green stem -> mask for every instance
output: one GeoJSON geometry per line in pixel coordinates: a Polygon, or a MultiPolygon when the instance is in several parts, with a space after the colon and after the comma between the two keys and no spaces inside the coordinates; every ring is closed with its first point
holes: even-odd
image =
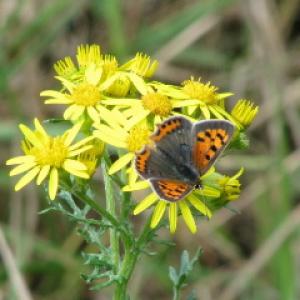
{"type": "Polygon", "coordinates": [[[180,300],[180,289],[179,289],[176,287],[174,287],[173,292],[173,300],[180,300]]]}
{"type": "Polygon", "coordinates": [[[142,231],[134,246],[129,244],[125,244],[125,255],[122,263],[121,268],[119,273],[121,280],[120,284],[116,288],[114,298],[114,300],[122,300],[126,299],[127,290],[127,286],[135,266],[138,258],[149,239],[149,235],[152,231],[150,225],[151,219],[149,218],[142,231]]]}
{"type": "MultiPolygon", "coordinates": [[[[105,161],[106,160],[102,160],[102,165],[101,163],[103,173],[105,190],[106,198],[106,207],[108,212],[115,218],[116,218],[116,210],[115,199],[113,193],[113,186],[112,181],[108,174],[107,173],[107,165],[105,161]]],[[[114,273],[117,274],[119,269],[119,238],[118,233],[115,227],[113,227],[109,229],[110,235],[110,243],[113,255],[114,267],[114,273]]]]}

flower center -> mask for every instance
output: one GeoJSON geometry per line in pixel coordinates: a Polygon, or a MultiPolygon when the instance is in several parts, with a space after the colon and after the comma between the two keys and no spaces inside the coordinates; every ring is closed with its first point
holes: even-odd
{"type": "Polygon", "coordinates": [[[91,84],[87,83],[83,83],[75,87],[71,97],[75,104],[81,105],[84,106],[93,106],[97,104],[101,99],[101,94],[97,87],[91,84]]]}
{"type": "MultiPolygon", "coordinates": [[[[33,147],[29,150],[30,154],[35,156],[36,158],[37,164],[42,166],[47,165],[54,166],[58,168],[61,167],[66,158],[68,154],[68,150],[64,143],[64,141],[62,137],[49,137],[44,143],[43,142],[44,146],[43,148],[33,147]]],[[[29,148],[27,144],[27,149],[29,148]]]]}
{"type": "Polygon", "coordinates": [[[137,125],[132,128],[129,132],[129,134],[127,138],[127,147],[130,152],[134,152],[138,151],[145,145],[149,143],[149,140],[150,132],[147,126],[143,124],[141,125],[137,125]]]}
{"type": "Polygon", "coordinates": [[[218,88],[210,84],[210,82],[209,82],[205,84],[199,81],[195,81],[193,78],[190,80],[184,81],[183,84],[183,90],[193,99],[197,99],[204,102],[208,104],[212,104],[217,102],[218,101],[216,92],[218,88]]]}
{"type": "Polygon", "coordinates": [[[144,108],[150,110],[153,114],[158,115],[164,117],[169,116],[172,110],[172,104],[170,100],[167,96],[157,93],[148,93],[142,97],[142,101],[144,108]]]}

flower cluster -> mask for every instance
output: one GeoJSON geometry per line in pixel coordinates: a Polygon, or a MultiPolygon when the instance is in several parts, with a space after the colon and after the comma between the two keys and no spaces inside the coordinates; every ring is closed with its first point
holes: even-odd
{"type": "MultiPolygon", "coordinates": [[[[46,104],[64,105],[63,118],[74,125],[60,135],[49,135],[37,119],[34,120],[34,130],[22,124],[19,127],[24,137],[22,144],[23,155],[8,160],[6,165],[18,165],[10,171],[11,176],[25,173],[17,183],[14,189],[19,190],[33,180],[39,185],[48,178],[48,193],[51,200],[55,199],[60,185],[60,180],[66,176],[73,176],[90,180],[98,165],[106,144],[118,149],[119,157],[110,166],[108,174],[113,175],[123,169],[128,181],[122,188],[123,193],[152,188],[147,180],[140,180],[134,166],[135,154],[151,142],[149,138],[157,125],[172,116],[182,116],[192,121],[211,119],[227,119],[236,126],[235,138],[249,126],[258,112],[258,107],[247,100],[239,100],[230,113],[226,108],[227,99],[233,94],[228,92],[221,92],[209,82],[191,77],[180,85],[171,85],[151,80],[159,63],[144,54],[138,53],[124,64],[120,64],[115,56],[102,54],[99,45],[82,45],[77,48],[76,61],[69,56],[53,65],[60,85],[60,90],[46,90],[40,93],[46,104]],[[81,139],[76,138],[81,133],[81,139]]],[[[177,202],[168,202],[162,199],[153,191],[137,204],[133,212],[135,216],[151,206],[155,206],[151,219],[151,227],[157,227],[168,207],[170,231],[175,233],[179,211],[191,232],[196,232],[194,216],[199,214],[210,218],[215,210],[238,198],[240,193],[239,177],[242,173],[242,169],[231,177],[219,174],[213,167],[201,177],[202,189],[194,191],[177,202]]]]}

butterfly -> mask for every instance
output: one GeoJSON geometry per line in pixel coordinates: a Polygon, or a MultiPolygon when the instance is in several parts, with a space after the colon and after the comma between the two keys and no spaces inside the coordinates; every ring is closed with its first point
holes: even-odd
{"type": "Polygon", "coordinates": [[[231,140],[235,128],[231,122],[224,120],[205,120],[194,123],[185,118],[180,116],[176,116],[168,119],[158,125],[156,131],[149,137],[152,141],[152,145],[146,145],[141,151],[136,153],[135,160],[135,167],[139,175],[150,182],[152,188],[160,198],[170,202],[176,202],[182,199],[195,189],[201,189],[200,177],[207,172],[231,140]]]}

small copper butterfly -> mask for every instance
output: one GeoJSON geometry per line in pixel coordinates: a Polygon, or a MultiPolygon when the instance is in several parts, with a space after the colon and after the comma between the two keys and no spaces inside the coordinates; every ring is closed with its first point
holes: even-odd
{"type": "Polygon", "coordinates": [[[145,179],[149,180],[152,187],[161,199],[172,202],[178,201],[185,197],[195,188],[201,188],[200,177],[205,174],[228,144],[234,132],[234,127],[231,122],[224,120],[205,120],[194,123],[183,117],[176,116],[168,119],[158,125],[157,129],[151,137],[154,145],[146,145],[141,151],[136,154],[135,161],[135,166],[138,173],[145,179]]]}

